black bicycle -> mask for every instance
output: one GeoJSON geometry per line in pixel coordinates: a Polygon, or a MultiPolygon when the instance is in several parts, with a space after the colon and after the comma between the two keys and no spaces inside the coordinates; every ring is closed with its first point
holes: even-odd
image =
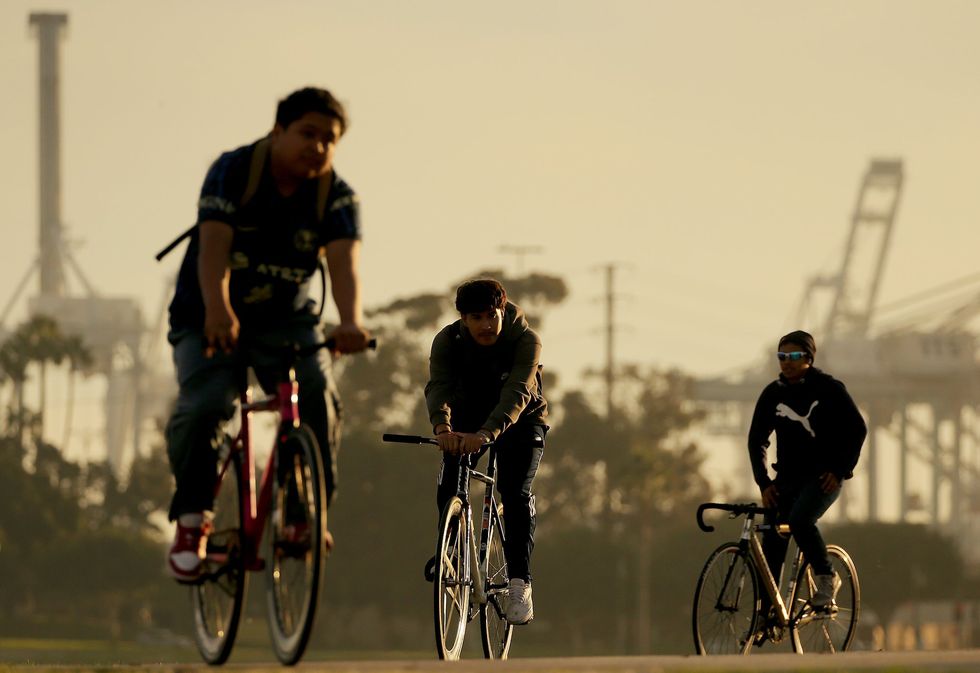
{"type": "MultiPolygon", "coordinates": [[[[504,546],[503,508],[495,501],[494,492],[496,465],[496,451],[492,443],[488,443],[490,460],[485,474],[474,469],[480,453],[461,461],[457,493],[444,507],[439,520],[433,576],[434,594],[434,622],[437,653],[440,659],[455,660],[460,658],[467,624],[479,614],[484,655],[488,659],[507,659],[511,644],[513,628],[506,620],[508,577],[504,546]],[[478,549],[469,498],[469,486],[471,478],[485,484],[484,499],[478,549]]],[[[383,442],[439,445],[435,438],[411,435],[383,434],[383,442]]]]}
{"type": "MultiPolygon", "coordinates": [[[[767,641],[779,644],[788,633],[794,652],[842,652],[848,649],[853,638],[860,612],[860,588],[855,565],[845,550],[838,545],[827,545],[834,572],[841,582],[830,608],[820,609],[812,605],[811,599],[816,590],[813,571],[798,548],[788,575],[789,583],[784,598],[764,556],[758,532],[768,528],[768,524],[756,524],[753,518],[771,511],[753,504],[704,503],[697,509],[697,523],[702,530],[710,532],[715,529],[704,522],[703,515],[706,510],[713,509],[730,512],[730,518],[745,517],[739,542],[725,542],[709,556],[698,581],[694,596],[692,627],[696,649],[699,654],[748,654],[754,644],[760,645],[767,641]],[[760,585],[768,594],[772,608],[769,615],[761,614],[760,585]]],[[[778,524],[777,533],[788,536],[791,532],[787,524],[778,524]]]]}

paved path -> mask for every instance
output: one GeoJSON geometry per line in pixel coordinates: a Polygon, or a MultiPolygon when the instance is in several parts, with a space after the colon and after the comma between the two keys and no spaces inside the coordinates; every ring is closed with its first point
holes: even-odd
{"type": "MultiPolygon", "coordinates": [[[[777,673],[814,673],[822,671],[849,672],[881,671],[886,673],[953,672],[969,671],[980,673],[980,650],[965,651],[915,652],[902,653],[880,652],[863,652],[828,655],[769,654],[743,657],[731,656],[708,657],[682,656],[543,658],[519,658],[504,662],[492,662],[480,660],[445,662],[420,660],[384,661],[305,662],[296,668],[307,673],[512,673],[526,671],[530,673],[672,673],[676,672],[731,673],[759,671],[777,673]]],[[[149,671],[156,673],[187,673],[219,670],[202,665],[149,665],[145,666],[112,666],[112,672],[149,671]]],[[[106,667],[51,667],[34,665],[6,669],[36,673],[47,671],[93,673],[104,671],[106,667]]],[[[281,673],[284,669],[275,665],[229,664],[224,669],[238,673],[281,673]]]]}

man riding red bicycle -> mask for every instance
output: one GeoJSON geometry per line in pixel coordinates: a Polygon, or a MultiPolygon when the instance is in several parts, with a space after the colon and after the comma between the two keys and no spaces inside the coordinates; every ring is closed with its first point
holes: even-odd
{"type": "MultiPolygon", "coordinates": [[[[342,354],[365,350],[370,336],[362,325],[359,268],[360,229],[356,194],[333,170],[335,149],[348,124],[344,107],[326,89],[306,88],[293,92],[279,103],[273,129],[267,137],[221,155],[210,168],[200,195],[197,224],[188,234],[190,238],[170,308],[170,334],[180,392],[166,431],[167,448],[176,484],[169,515],[178,525],[168,558],[168,571],[178,581],[193,582],[200,576],[208,532],[216,468],[216,451],[223,423],[231,418],[247,367],[252,367],[264,387],[274,381],[280,362],[268,354],[287,342],[308,346],[320,341],[317,315],[308,294],[311,279],[325,258],[341,324],[329,334],[342,354]]],[[[328,503],[336,487],[336,462],[340,425],[340,399],[330,373],[330,355],[320,352],[296,362],[296,377],[302,391],[300,414],[313,431],[322,453],[328,503]]]]}

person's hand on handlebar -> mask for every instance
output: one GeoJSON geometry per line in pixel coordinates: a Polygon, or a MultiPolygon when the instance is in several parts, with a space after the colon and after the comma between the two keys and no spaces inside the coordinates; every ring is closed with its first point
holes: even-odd
{"type": "Polygon", "coordinates": [[[334,352],[345,354],[361,352],[367,349],[371,336],[369,332],[363,327],[356,323],[350,322],[348,323],[342,323],[333,329],[327,336],[328,339],[333,339],[335,343],[334,352]]]}
{"type": "Polygon", "coordinates": [[[440,450],[451,455],[458,455],[462,444],[460,436],[456,433],[446,426],[437,429],[435,435],[440,450]]]}
{"type": "Polygon", "coordinates": [[[475,433],[458,433],[462,441],[461,442],[460,452],[463,454],[469,454],[479,452],[484,445],[492,440],[485,431],[479,431],[475,433]]]}
{"type": "Polygon", "coordinates": [[[233,311],[222,303],[205,311],[204,336],[206,344],[205,355],[209,358],[219,351],[227,353],[232,351],[237,344],[240,328],[239,322],[233,311]]]}

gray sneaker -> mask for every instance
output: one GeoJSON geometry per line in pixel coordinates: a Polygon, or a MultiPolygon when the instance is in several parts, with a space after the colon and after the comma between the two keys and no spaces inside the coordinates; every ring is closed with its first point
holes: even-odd
{"type": "Polygon", "coordinates": [[[506,612],[507,622],[513,625],[521,625],[529,623],[533,618],[532,588],[530,583],[520,579],[514,578],[509,580],[508,591],[508,604],[506,612]]]}
{"type": "Polygon", "coordinates": [[[841,581],[837,573],[827,575],[814,575],[815,590],[811,598],[811,605],[818,610],[833,610],[836,606],[835,600],[838,591],[841,585],[841,581]]]}

